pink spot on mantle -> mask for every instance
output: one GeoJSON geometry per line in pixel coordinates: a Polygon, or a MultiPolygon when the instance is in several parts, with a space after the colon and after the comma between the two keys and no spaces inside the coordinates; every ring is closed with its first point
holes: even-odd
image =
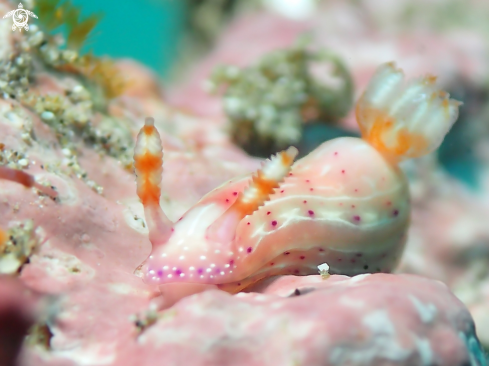
{"type": "Polygon", "coordinates": [[[284,255],[289,255],[290,253],[291,252],[288,251],[284,252],[284,255]]]}
{"type": "Polygon", "coordinates": [[[233,192],[233,194],[235,197],[238,193],[239,192],[233,192]]]}
{"type": "Polygon", "coordinates": [[[353,215],[353,220],[356,222],[360,222],[361,220],[360,216],[356,215],[354,217],[353,215]]]}
{"type": "Polygon", "coordinates": [[[308,210],[308,214],[310,215],[314,215],[314,211],[310,210],[308,210]]]}
{"type": "Polygon", "coordinates": [[[268,210],[267,215],[270,215],[272,213],[269,211],[268,210]]]}
{"type": "Polygon", "coordinates": [[[247,253],[251,253],[252,252],[252,248],[250,247],[247,248],[247,253]]]}
{"type": "Polygon", "coordinates": [[[300,256],[300,259],[303,260],[305,259],[305,256],[300,256]]]}
{"type": "Polygon", "coordinates": [[[338,154],[338,152],[335,152],[334,155],[337,156],[338,154]]]}
{"type": "Polygon", "coordinates": [[[307,200],[304,200],[303,203],[306,204],[307,202],[307,200]]]}
{"type": "Polygon", "coordinates": [[[272,227],[273,226],[276,226],[277,224],[277,220],[276,222],[275,220],[271,222],[272,227]]]}

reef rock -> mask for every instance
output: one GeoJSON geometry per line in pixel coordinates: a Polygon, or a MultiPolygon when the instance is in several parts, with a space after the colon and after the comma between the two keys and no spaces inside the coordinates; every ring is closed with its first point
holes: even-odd
{"type": "Polygon", "coordinates": [[[234,296],[218,291],[208,291],[186,298],[160,314],[154,324],[141,332],[134,343],[123,350],[119,356],[120,364],[154,365],[159,363],[167,365],[347,365],[484,365],[483,356],[475,336],[473,323],[469,314],[460,301],[455,298],[442,283],[408,275],[375,274],[352,277],[334,276],[324,280],[319,276],[300,277],[286,276],[271,280],[255,289],[262,293],[242,293],[234,296]]]}
{"type": "MultiPolygon", "coordinates": [[[[19,365],[213,365],[342,365],[346,364],[379,365],[485,365],[470,314],[442,283],[414,276],[378,274],[351,278],[339,276],[280,277],[263,283],[252,292],[233,295],[213,290],[170,301],[154,286],[147,285],[134,275],[134,270],[151,252],[130,163],[136,132],[147,115],[155,117],[165,148],[162,204],[170,219],[175,220],[205,194],[229,178],[254,171],[259,162],[240,151],[221,130],[221,120],[201,118],[168,106],[146,71],[129,63],[120,66],[127,77],[147,81],[147,88],[138,84],[99,108],[93,107],[99,100],[80,78],[65,72],[54,73],[40,60],[34,39],[28,38],[29,47],[18,46],[28,37],[44,38],[32,29],[28,34],[14,34],[1,22],[0,37],[6,41],[0,51],[3,86],[13,87],[8,93],[3,90],[0,102],[0,163],[33,174],[39,183],[55,187],[58,194],[55,200],[33,188],[26,188],[14,182],[0,180],[0,224],[3,230],[18,230],[29,219],[35,229],[28,236],[35,245],[23,254],[16,282],[0,280],[0,349],[4,349],[5,339],[14,340],[17,347],[26,329],[34,320],[29,309],[34,300],[23,294],[26,288],[54,300],[46,306],[45,317],[40,317],[21,353],[19,365]],[[34,99],[27,98],[24,89],[28,89],[34,99]],[[38,58],[36,63],[27,62],[30,57],[38,58]],[[8,326],[18,315],[20,321],[8,326]],[[22,65],[22,75],[14,64],[22,65]]],[[[16,347],[9,350],[12,360],[16,347]]],[[[11,9],[2,2],[2,10],[11,9]]]]}

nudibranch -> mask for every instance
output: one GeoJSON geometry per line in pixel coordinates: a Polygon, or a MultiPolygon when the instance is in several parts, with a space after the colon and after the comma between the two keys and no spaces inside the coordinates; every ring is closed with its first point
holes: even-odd
{"type": "Polygon", "coordinates": [[[151,118],[147,119],[138,136],[134,155],[138,194],[143,204],[152,248],[150,256],[136,271],[146,282],[161,285],[175,282],[214,285],[233,294],[266,277],[287,274],[300,275],[317,274],[319,264],[328,263],[331,273],[353,275],[369,272],[389,272],[396,266],[404,247],[410,218],[410,205],[408,183],[398,164],[404,159],[422,156],[436,149],[457,118],[459,103],[435,85],[436,77],[428,76],[405,82],[402,70],[396,69],[392,62],[379,67],[356,106],[356,116],[363,138],[338,138],[324,143],[307,156],[293,163],[297,150],[292,147],[273,156],[253,175],[228,181],[205,196],[173,224],[159,206],[163,157],[160,137],[151,118]]]}

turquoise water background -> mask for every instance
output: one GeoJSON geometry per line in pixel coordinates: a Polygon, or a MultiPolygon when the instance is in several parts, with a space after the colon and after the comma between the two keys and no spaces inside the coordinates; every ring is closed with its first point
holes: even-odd
{"type": "Polygon", "coordinates": [[[187,4],[185,0],[73,0],[74,4],[81,7],[83,17],[95,13],[100,13],[104,16],[85,42],[82,52],[91,50],[98,56],[106,55],[116,58],[126,57],[135,59],[146,65],[163,77],[168,76],[169,69],[175,57],[185,24],[187,4]]]}

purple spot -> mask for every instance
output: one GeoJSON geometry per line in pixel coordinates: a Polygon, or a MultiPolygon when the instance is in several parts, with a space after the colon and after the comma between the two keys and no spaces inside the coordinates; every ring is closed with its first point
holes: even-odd
{"type": "Polygon", "coordinates": [[[184,218],[182,217],[184,216],[180,217],[178,221],[180,221],[184,218]]]}
{"type": "Polygon", "coordinates": [[[251,253],[252,251],[252,247],[248,247],[247,249],[247,253],[251,253]]]}
{"type": "Polygon", "coordinates": [[[163,270],[159,270],[157,273],[158,276],[161,277],[162,277],[163,273],[163,270]]]}
{"type": "Polygon", "coordinates": [[[308,179],[305,181],[308,183],[311,181],[308,179]]]}
{"type": "Polygon", "coordinates": [[[275,264],[272,262],[271,261],[270,266],[273,266],[275,264]]]}
{"type": "Polygon", "coordinates": [[[275,220],[271,222],[272,227],[273,226],[276,226],[277,224],[277,220],[276,222],[275,220]]]}
{"type": "Polygon", "coordinates": [[[399,213],[399,209],[398,211],[397,209],[393,211],[393,215],[396,217],[397,217],[399,213]]]}
{"type": "Polygon", "coordinates": [[[215,273],[220,273],[220,269],[216,267],[215,269],[215,273]]]}
{"type": "Polygon", "coordinates": [[[238,281],[237,286],[241,286],[241,282],[240,284],[238,281]]]}
{"type": "Polygon", "coordinates": [[[285,190],[281,190],[280,193],[283,193],[284,191],[285,190]]]}
{"type": "Polygon", "coordinates": [[[236,196],[237,194],[237,192],[233,192],[233,195],[236,196]]]}
{"type": "Polygon", "coordinates": [[[229,262],[230,265],[232,266],[234,264],[234,260],[232,258],[229,262]]]}
{"type": "Polygon", "coordinates": [[[305,256],[300,256],[300,259],[303,260],[305,259],[305,256]]]}
{"type": "Polygon", "coordinates": [[[337,260],[338,262],[342,262],[342,258],[338,258],[337,260]]]}
{"type": "Polygon", "coordinates": [[[204,270],[201,268],[200,267],[197,271],[198,274],[203,274],[204,270]]]}
{"type": "Polygon", "coordinates": [[[304,200],[303,203],[306,204],[307,202],[307,200],[304,200]]]}
{"type": "Polygon", "coordinates": [[[343,175],[345,172],[345,170],[340,171],[342,172],[343,175]]]}
{"type": "Polygon", "coordinates": [[[229,199],[226,199],[226,202],[229,202],[229,199]]]}
{"type": "Polygon", "coordinates": [[[171,228],[171,232],[174,232],[174,228],[171,228]]]}
{"type": "Polygon", "coordinates": [[[250,222],[247,222],[247,225],[250,225],[250,222]]]}
{"type": "Polygon", "coordinates": [[[313,188],[310,188],[310,191],[313,191],[313,188]]]}
{"type": "Polygon", "coordinates": [[[178,276],[183,273],[182,272],[180,269],[176,269],[178,270],[175,270],[175,274],[178,276]]]}
{"type": "Polygon", "coordinates": [[[267,215],[270,215],[272,213],[269,211],[268,210],[267,215]]]}
{"type": "Polygon", "coordinates": [[[284,255],[289,255],[290,253],[291,252],[288,251],[284,252],[284,255]]]}
{"type": "Polygon", "coordinates": [[[319,252],[324,252],[324,249],[323,248],[319,248],[319,252]]]}
{"type": "Polygon", "coordinates": [[[310,215],[314,215],[314,211],[310,210],[308,210],[308,214],[310,215]]]}
{"type": "Polygon", "coordinates": [[[294,269],[294,274],[299,274],[299,270],[297,268],[295,271],[294,269]]]}
{"type": "Polygon", "coordinates": [[[334,154],[335,156],[338,155],[338,152],[335,152],[334,154]]]}
{"type": "Polygon", "coordinates": [[[360,216],[356,215],[354,217],[353,215],[353,220],[356,222],[360,222],[361,219],[360,216]]]}

